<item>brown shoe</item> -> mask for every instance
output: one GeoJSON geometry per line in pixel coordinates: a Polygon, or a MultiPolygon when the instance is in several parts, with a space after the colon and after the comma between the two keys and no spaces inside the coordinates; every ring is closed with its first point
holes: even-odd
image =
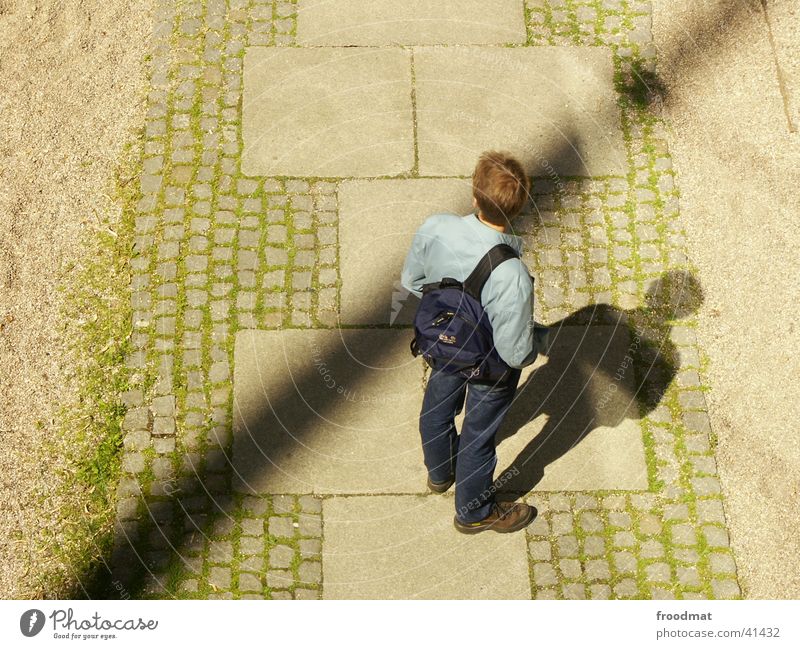
{"type": "Polygon", "coordinates": [[[460,532],[467,534],[475,534],[487,530],[491,530],[501,533],[509,533],[523,529],[533,521],[537,514],[536,508],[520,503],[499,501],[495,503],[490,514],[481,521],[470,523],[460,521],[455,516],[454,521],[455,528],[460,532]]]}
{"type": "Polygon", "coordinates": [[[444,493],[452,486],[455,481],[454,477],[452,477],[445,482],[439,483],[433,482],[429,477],[427,480],[427,485],[430,490],[436,493],[444,493]]]}

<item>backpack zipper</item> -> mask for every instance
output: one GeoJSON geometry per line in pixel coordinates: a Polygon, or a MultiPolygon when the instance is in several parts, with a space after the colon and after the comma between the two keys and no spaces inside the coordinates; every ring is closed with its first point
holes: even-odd
{"type": "Polygon", "coordinates": [[[445,312],[442,314],[433,321],[431,326],[437,327],[444,322],[452,319],[456,315],[455,312],[445,312]]]}
{"type": "MultiPolygon", "coordinates": [[[[489,343],[486,335],[484,331],[482,331],[478,324],[474,322],[469,318],[461,314],[455,313],[453,315],[461,319],[472,327],[473,331],[478,333],[484,343],[489,343]]],[[[493,348],[493,341],[489,346],[493,348]]]]}

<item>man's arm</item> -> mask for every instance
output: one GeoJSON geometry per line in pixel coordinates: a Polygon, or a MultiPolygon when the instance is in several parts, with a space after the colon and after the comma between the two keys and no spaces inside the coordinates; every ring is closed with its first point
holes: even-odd
{"type": "Polygon", "coordinates": [[[401,285],[409,291],[418,297],[422,297],[422,285],[426,276],[424,266],[427,246],[431,239],[431,230],[433,218],[429,218],[420,227],[415,234],[411,247],[406,257],[404,265],[401,273],[401,285]]]}
{"type": "Polygon", "coordinates": [[[482,295],[484,307],[492,326],[494,342],[498,354],[509,366],[519,369],[531,364],[536,360],[538,352],[534,334],[532,281],[523,263],[518,260],[508,260],[496,268],[485,285],[482,295]]]}

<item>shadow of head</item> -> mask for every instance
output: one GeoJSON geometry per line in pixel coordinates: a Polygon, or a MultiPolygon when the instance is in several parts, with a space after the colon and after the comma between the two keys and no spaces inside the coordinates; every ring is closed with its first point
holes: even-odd
{"type": "Polygon", "coordinates": [[[645,310],[649,312],[663,322],[685,318],[697,312],[704,300],[704,294],[698,279],[690,272],[683,270],[672,270],[665,273],[650,285],[645,296],[645,310]]]}
{"type": "Polygon", "coordinates": [[[652,109],[663,103],[668,94],[668,89],[662,78],[654,70],[651,63],[641,58],[634,58],[631,63],[630,77],[620,88],[624,96],[636,107],[640,109],[652,109]]]}
{"type": "Polygon", "coordinates": [[[673,321],[695,313],[704,299],[700,284],[692,274],[684,271],[667,271],[647,288],[643,307],[625,311],[609,304],[595,304],[584,307],[551,326],[551,342],[547,358],[541,358],[523,374],[523,379],[497,438],[498,443],[514,435],[521,434],[533,437],[512,465],[521,470],[506,490],[528,492],[543,476],[545,467],[572,449],[599,427],[617,427],[627,419],[639,419],[653,410],[663,399],[679,368],[679,356],[671,337],[673,321]]]}

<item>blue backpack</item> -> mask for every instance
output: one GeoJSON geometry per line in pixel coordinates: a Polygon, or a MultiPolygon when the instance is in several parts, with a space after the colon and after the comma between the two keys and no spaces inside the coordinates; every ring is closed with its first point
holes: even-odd
{"type": "Polygon", "coordinates": [[[501,358],[494,347],[492,326],[481,304],[481,292],[492,271],[503,262],[518,257],[517,252],[508,244],[498,244],[487,252],[464,282],[446,277],[439,282],[422,285],[423,294],[414,319],[415,336],[411,343],[411,351],[414,356],[421,356],[433,368],[449,374],[458,374],[476,383],[497,383],[506,380],[513,370],[501,358]]]}

